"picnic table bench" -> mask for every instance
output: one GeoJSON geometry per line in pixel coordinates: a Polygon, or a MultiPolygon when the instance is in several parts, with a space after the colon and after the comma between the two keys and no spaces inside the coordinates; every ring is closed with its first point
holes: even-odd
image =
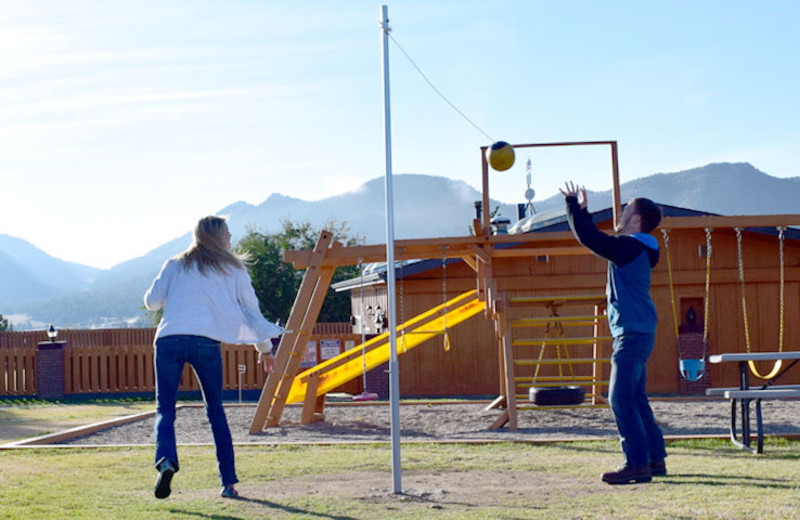
{"type": "Polygon", "coordinates": [[[754,453],[763,453],[763,420],[761,408],[761,401],[765,399],[783,399],[800,398],[800,385],[774,385],[779,378],[800,361],[800,351],[794,352],[725,353],[709,356],[709,362],[713,363],[734,362],[738,363],[739,371],[739,387],[708,388],[705,394],[709,396],[721,396],[731,400],[730,438],[733,443],[741,448],[754,453]],[[753,361],[777,361],[779,360],[791,360],[792,362],[781,370],[764,384],[757,387],[750,387],[748,362],[753,361]],[[751,448],[750,404],[755,401],[757,433],[757,445],[755,449],[751,448]],[[741,417],[741,440],[737,434],[737,408],[741,417]]]}

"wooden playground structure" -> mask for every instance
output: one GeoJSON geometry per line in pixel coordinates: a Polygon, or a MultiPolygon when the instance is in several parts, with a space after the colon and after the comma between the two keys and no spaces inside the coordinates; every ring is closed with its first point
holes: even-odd
{"type": "MultiPolygon", "coordinates": [[[[488,408],[501,410],[491,427],[517,430],[517,411],[539,407],[522,403],[530,387],[578,386],[586,389],[586,401],[577,406],[607,406],[602,392],[608,383],[611,342],[605,317],[604,262],[579,245],[569,231],[492,236],[488,211],[473,222],[475,236],[401,240],[394,242],[397,259],[443,259],[461,259],[474,274],[474,287],[453,297],[446,293],[438,304],[398,324],[398,352],[402,354],[435,337],[448,335],[448,329],[480,314],[491,322],[500,371],[498,396],[488,408]],[[565,258],[563,272],[548,268],[551,276],[571,277],[573,282],[565,289],[553,280],[535,289],[520,280],[536,277],[539,259],[565,258]]],[[[748,352],[752,345],[768,345],[774,349],[776,336],[769,313],[780,310],[780,338],[800,339],[800,325],[784,324],[785,308],[800,309],[800,240],[794,237],[784,253],[783,231],[780,231],[780,276],[774,266],[776,245],[770,229],[800,224],[800,214],[749,216],[665,216],[660,227],[671,235],[673,258],[663,259],[653,277],[653,296],[663,323],[677,326],[690,303],[703,321],[709,314],[709,301],[719,319],[705,330],[713,330],[713,340],[725,341],[729,352],[732,345],[745,346],[736,328],[721,319],[737,315],[744,318],[748,352]],[[705,262],[711,251],[701,249],[712,229],[716,238],[714,275],[714,295],[709,294],[710,262],[705,262]],[[751,303],[749,329],[747,304],[742,296],[740,306],[738,294],[755,291],[757,299],[751,303]],[[765,244],[759,250],[742,248],[742,234],[751,243],[765,244]],[[749,288],[745,288],[743,262],[747,264],[749,288]],[[784,286],[790,286],[789,299],[784,303],[784,286]],[[780,283],[780,305],[774,286],[780,283]]],[[[299,372],[301,360],[336,266],[386,261],[386,245],[345,247],[334,241],[331,233],[323,230],[313,250],[285,252],[285,260],[306,271],[276,354],[276,369],[267,377],[251,427],[251,434],[279,425],[286,404],[301,403],[303,424],[324,419],[325,393],[388,360],[388,332],[303,372],[299,372]]],[[[606,230],[617,223],[621,212],[617,144],[613,141],[513,145],[517,147],[608,146],[610,153],[612,180],[612,221],[601,225],[606,230]]],[[[483,208],[489,208],[489,168],[482,147],[483,208]]],[[[657,344],[675,343],[672,327],[660,327],[657,344]]]]}

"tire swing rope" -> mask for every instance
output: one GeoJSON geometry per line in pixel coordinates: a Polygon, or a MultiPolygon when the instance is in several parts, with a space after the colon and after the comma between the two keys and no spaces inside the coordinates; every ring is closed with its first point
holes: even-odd
{"type": "MultiPolygon", "coordinates": [[[[736,226],[735,230],[737,239],[737,251],[738,269],[740,286],[744,328],[747,352],[751,353],[751,346],[745,289],[746,289],[744,274],[742,239],[742,228],[736,226]]],[[[785,298],[784,243],[785,227],[777,227],[779,242],[779,268],[780,272],[779,305],[779,340],[778,351],[782,353],[784,342],[784,306],[785,298]]],[[[779,373],[782,366],[782,360],[776,360],[771,371],[767,375],[762,375],[758,370],[754,361],[749,360],[748,365],[752,374],[762,380],[769,380],[775,377],[779,373]]]]}
{"type": "MultiPolygon", "coordinates": [[[[563,326],[559,319],[558,313],[555,307],[550,307],[550,317],[554,320],[547,322],[538,357],[538,362],[535,367],[528,395],[528,401],[536,405],[545,407],[550,406],[572,407],[579,406],[585,400],[585,390],[580,386],[551,386],[545,382],[545,386],[536,386],[545,352],[548,340],[553,338],[562,340],[565,336],[563,326]]],[[[572,363],[567,345],[563,345],[563,359],[560,342],[556,342],[556,355],[559,381],[566,381],[568,377],[575,383],[578,379],[572,363]],[[564,363],[568,366],[570,376],[564,376],[564,363]]],[[[556,376],[549,376],[550,381],[556,376]]],[[[541,378],[547,379],[548,375],[541,378]]]]}

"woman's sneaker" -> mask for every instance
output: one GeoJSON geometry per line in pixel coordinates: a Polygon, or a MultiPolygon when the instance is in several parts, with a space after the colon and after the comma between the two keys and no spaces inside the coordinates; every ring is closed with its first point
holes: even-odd
{"type": "Polygon", "coordinates": [[[239,494],[232,484],[228,486],[223,486],[219,494],[220,497],[225,498],[238,498],[239,494]]]}
{"type": "Polygon", "coordinates": [[[171,480],[176,470],[170,461],[166,460],[160,465],[159,474],[156,481],[155,490],[155,497],[159,499],[163,499],[167,497],[171,494],[171,480]]]}

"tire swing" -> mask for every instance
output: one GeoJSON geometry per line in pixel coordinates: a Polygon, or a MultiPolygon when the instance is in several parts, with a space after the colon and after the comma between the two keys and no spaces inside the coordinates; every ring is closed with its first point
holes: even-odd
{"type": "Polygon", "coordinates": [[[529,391],[529,401],[539,406],[574,406],[582,404],[585,399],[585,391],[582,387],[576,386],[562,386],[560,387],[531,387],[529,391]]]}
{"type": "MultiPolygon", "coordinates": [[[[536,382],[539,377],[539,372],[541,365],[537,363],[532,381],[532,385],[529,389],[529,402],[538,406],[574,406],[582,404],[585,399],[585,388],[578,386],[559,386],[551,387],[535,386],[536,382]]],[[[563,326],[558,322],[547,324],[544,337],[539,354],[539,362],[543,357],[547,338],[551,337],[551,324],[556,338],[563,338],[563,326]]],[[[559,378],[564,378],[562,365],[558,364],[559,378]]],[[[556,344],[557,352],[557,358],[561,360],[561,346],[556,344]]],[[[564,346],[564,357],[568,363],[569,355],[566,346],[564,346]]],[[[573,380],[575,376],[572,365],[568,364],[573,380]]],[[[554,311],[553,318],[558,319],[558,315],[554,311]]]]}

